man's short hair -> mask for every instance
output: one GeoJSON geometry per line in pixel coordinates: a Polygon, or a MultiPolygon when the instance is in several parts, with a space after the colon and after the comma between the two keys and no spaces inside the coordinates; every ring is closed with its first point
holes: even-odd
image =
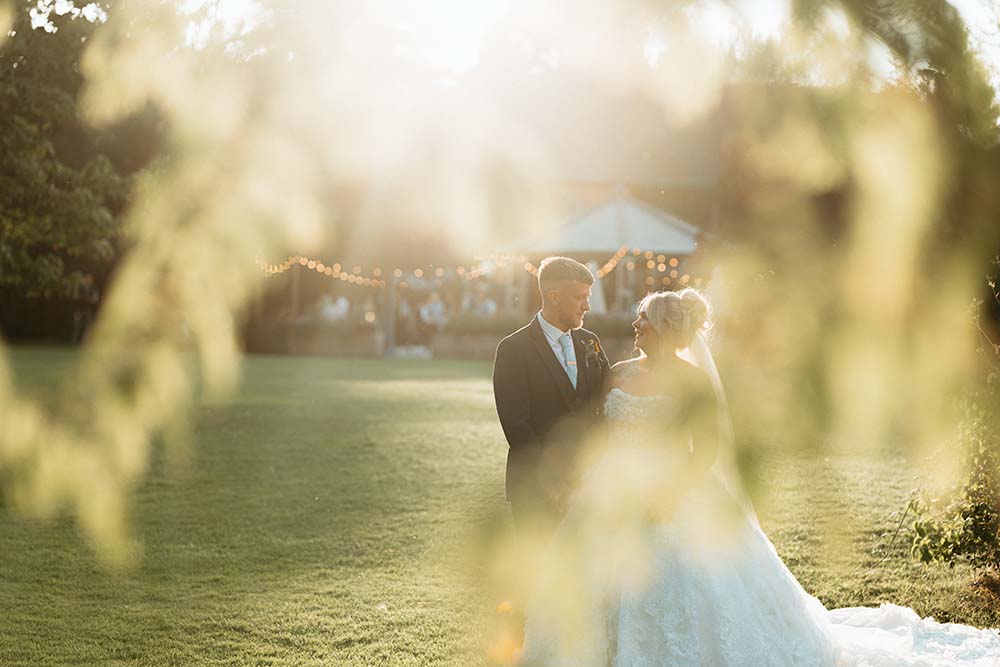
{"type": "Polygon", "coordinates": [[[557,287],[561,283],[567,281],[574,281],[589,285],[594,284],[594,278],[589,269],[583,264],[570,258],[557,256],[543,259],[539,266],[538,277],[539,289],[543,292],[557,287]]]}

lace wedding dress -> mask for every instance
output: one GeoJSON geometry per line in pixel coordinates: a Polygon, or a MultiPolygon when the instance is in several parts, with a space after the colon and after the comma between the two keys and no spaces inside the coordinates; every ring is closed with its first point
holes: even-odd
{"type": "Polygon", "coordinates": [[[714,475],[693,483],[674,480],[674,488],[685,489],[675,498],[661,492],[672,482],[662,471],[683,454],[662,427],[680,410],[669,397],[638,397],[616,388],[608,396],[604,411],[611,427],[610,446],[590,467],[549,545],[526,612],[525,646],[521,664],[534,666],[695,667],[801,667],[1000,666],[1000,632],[920,618],[913,610],[885,603],[881,607],[828,610],[798,584],[754,519],[749,518],[714,475]],[[650,509],[661,503],[670,506],[662,516],[650,509]]]}

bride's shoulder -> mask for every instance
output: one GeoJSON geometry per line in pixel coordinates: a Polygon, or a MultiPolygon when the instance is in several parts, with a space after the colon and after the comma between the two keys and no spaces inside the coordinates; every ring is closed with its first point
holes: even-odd
{"type": "Polygon", "coordinates": [[[638,357],[617,362],[611,369],[607,380],[606,391],[610,392],[616,389],[631,395],[640,395],[644,393],[644,387],[649,379],[649,371],[643,357],[638,357]]]}
{"type": "Polygon", "coordinates": [[[611,367],[611,377],[622,377],[634,374],[642,371],[641,357],[623,360],[616,363],[611,367]]]}

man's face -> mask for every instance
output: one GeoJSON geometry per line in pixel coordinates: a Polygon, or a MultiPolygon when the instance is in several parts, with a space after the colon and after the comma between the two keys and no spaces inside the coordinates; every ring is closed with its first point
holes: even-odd
{"type": "Polygon", "coordinates": [[[577,329],[582,326],[585,313],[590,310],[589,301],[591,293],[591,286],[581,282],[573,281],[567,281],[560,284],[558,288],[550,291],[559,322],[553,323],[564,330],[577,329]]]}

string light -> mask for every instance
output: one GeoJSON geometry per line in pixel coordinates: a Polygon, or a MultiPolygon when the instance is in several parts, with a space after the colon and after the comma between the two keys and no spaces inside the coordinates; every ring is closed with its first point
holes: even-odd
{"type": "Polygon", "coordinates": [[[352,274],[343,273],[341,265],[337,263],[329,266],[320,261],[298,256],[290,256],[280,264],[263,263],[258,256],[254,262],[262,269],[266,276],[277,275],[283,273],[296,266],[315,271],[330,278],[368,287],[377,287],[382,288],[386,286],[385,281],[360,275],[360,267],[354,267],[356,273],[352,274]]]}
{"type": "MultiPolygon", "coordinates": [[[[499,269],[510,263],[514,264],[519,263],[524,270],[534,276],[538,274],[538,267],[529,260],[526,256],[507,253],[497,253],[490,255],[477,255],[476,259],[480,261],[493,261],[499,269]]],[[[595,272],[597,277],[602,278],[610,274],[627,255],[630,251],[628,246],[622,246],[601,266],[595,272]]],[[[650,263],[655,254],[651,251],[643,251],[639,248],[632,248],[631,253],[636,257],[644,256],[647,260],[647,268],[652,269],[656,267],[656,262],[650,263]]],[[[637,265],[633,262],[628,262],[625,267],[629,270],[634,270],[637,265]]],[[[659,255],[658,260],[661,264],[666,261],[666,255],[659,255]]],[[[465,271],[459,271],[460,276],[465,271]]],[[[481,271],[476,275],[481,275],[481,271]]]]}
{"type": "MultiPolygon", "coordinates": [[[[686,286],[693,281],[689,273],[679,277],[679,259],[636,247],[621,246],[604,264],[597,268],[595,273],[598,278],[605,278],[631,253],[624,267],[629,271],[637,270],[645,258],[645,270],[668,274],[660,279],[661,285],[671,285],[675,279],[686,286]]],[[[363,276],[360,265],[353,265],[349,274],[340,263],[328,265],[321,261],[302,256],[290,255],[283,262],[276,264],[262,262],[259,256],[255,257],[255,262],[267,276],[279,275],[296,266],[315,271],[330,278],[361,286],[384,288],[388,284],[381,279],[383,271],[380,267],[372,268],[372,277],[363,276]]],[[[496,268],[503,268],[508,265],[518,266],[537,279],[539,268],[523,254],[498,253],[496,254],[475,256],[479,263],[474,267],[457,266],[454,271],[457,276],[470,281],[481,277],[487,273],[486,263],[491,263],[496,268]]],[[[430,265],[429,269],[439,280],[447,274],[446,267],[430,265]]],[[[418,267],[411,274],[418,279],[424,278],[425,269],[418,267]]],[[[396,267],[391,274],[398,279],[403,277],[405,271],[396,267]]],[[[654,286],[657,281],[653,276],[646,276],[645,285],[654,286]]],[[[694,285],[700,287],[704,282],[702,278],[694,278],[694,285]]],[[[402,289],[410,286],[404,280],[398,284],[402,289]]]]}
{"type": "Polygon", "coordinates": [[[485,273],[485,271],[481,265],[472,269],[465,271],[464,276],[469,281],[473,280],[479,277],[485,273]]]}
{"type": "Polygon", "coordinates": [[[598,269],[597,273],[598,277],[602,278],[611,272],[628,252],[627,247],[623,246],[602,266],[598,269]]]}

